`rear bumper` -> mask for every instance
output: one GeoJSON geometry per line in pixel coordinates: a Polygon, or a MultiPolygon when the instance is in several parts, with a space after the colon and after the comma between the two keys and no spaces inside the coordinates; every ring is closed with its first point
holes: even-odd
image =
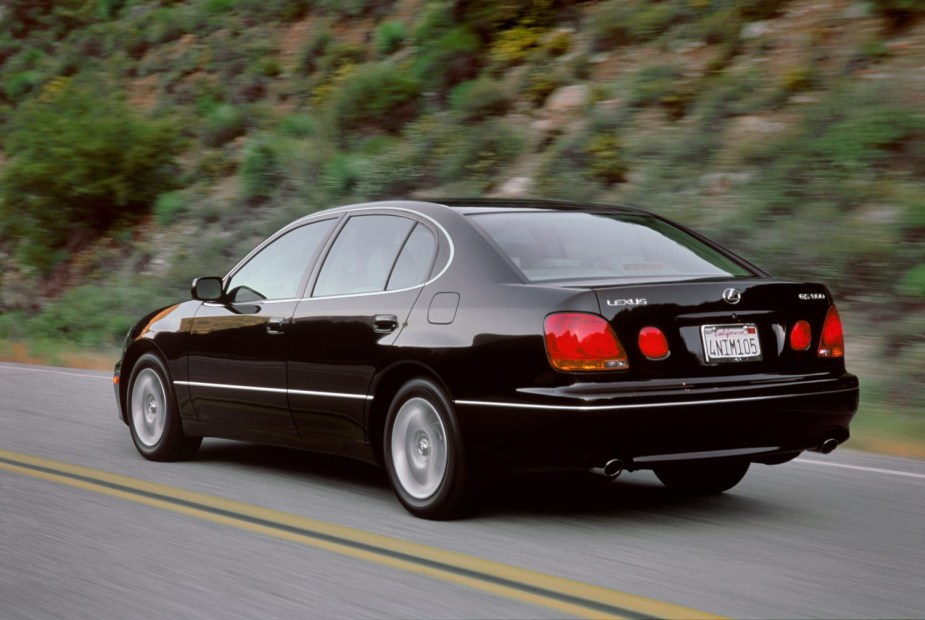
{"type": "Polygon", "coordinates": [[[476,463],[516,470],[572,469],[597,467],[614,458],[622,460],[627,469],[647,469],[662,461],[725,455],[752,460],[774,460],[767,457],[818,448],[829,438],[842,443],[849,438],[849,424],[857,410],[859,393],[857,377],[846,373],[838,376],[761,377],[727,384],[697,385],[676,382],[674,386],[577,384],[569,387],[519,390],[514,397],[455,401],[467,449],[476,463]]]}

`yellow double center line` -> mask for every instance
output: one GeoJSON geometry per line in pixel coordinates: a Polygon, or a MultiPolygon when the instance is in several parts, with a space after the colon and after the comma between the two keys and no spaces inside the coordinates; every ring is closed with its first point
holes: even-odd
{"type": "Polygon", "coordinates": [[[328,551],[350,557],[469,587],[507,598],[552,609],[569,616],[595,618],[716,618],[700,611],[580,582],[549,575],[446,550],[256,506],[210,496],[103,471],[8,451],[0,450],[0,469],[91,491],[328,551]]]}

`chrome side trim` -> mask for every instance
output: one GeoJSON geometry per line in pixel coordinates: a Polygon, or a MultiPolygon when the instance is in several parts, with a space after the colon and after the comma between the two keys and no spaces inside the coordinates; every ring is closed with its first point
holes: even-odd
{"type": "Polygon", "coordinates": [[[475,406],[526,409],[545,410],[562,410],[583,412],[617,410],[654,408],[676,406],[695,406],[758,401],[822,395],[856,391],[855,387],[842,389],[802,394],[790,394],[703,400],[685,401],[668,401],[649,403],[610,405],[592,405],[588,406],[511,403],[484,401],[454,400],[454,404],[462,406],[475,406]]]}
{"type": "Polygon", "coordinates": [[[333,392],[311,391],[276,388],[272,388],[253,386],[247,386],[186,381],[174,380],[174,385],[183,385],[189,387],[202,387],[237,390],[286,394],[340,398],[368,400],[373,400],[373,395],[367,395],[333,392]]]}

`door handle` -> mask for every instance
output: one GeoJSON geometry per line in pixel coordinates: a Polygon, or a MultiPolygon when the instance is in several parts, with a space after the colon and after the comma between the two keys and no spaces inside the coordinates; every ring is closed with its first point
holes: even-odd
{"type": "Polygon", "coordinates": [[[398,326],[398,320],[396,315],[378,315],[374,317],[373,323],[374,331],[378,333],[388,333],[394,331],[398,326]]]}
{"type": "Polygon", "coordinates": [[[278,335],[284,333],[286,324],[288,322],[286,318],[278,317],[274,317],[267,320],[266,325],[266,330],[268,334],[278,335]]]}

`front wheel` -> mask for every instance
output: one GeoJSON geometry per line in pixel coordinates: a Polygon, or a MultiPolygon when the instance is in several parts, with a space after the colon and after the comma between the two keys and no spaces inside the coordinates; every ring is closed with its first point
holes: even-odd
{"type": "Polygon", "coordinates": [[[460,516],[467,507],[469,485],[465,465],[465,459],[458,427],[451,404],[440,388],[428,380],[418,379],[407,383],[398,391],[390,407],[384,437],[385,466],[392,485],[400,501],[409,512],[418,517],[429,519],[449,519],[460,516]]]}
{"type": "Polygon", "coordinates": [[[168,461],[177,460],[191,456],[198,448],[202,440],[202,437],[186,437],[183,432],[175,398],[167,369],[159,357],[148,352],[139,358],[132,371],[128,389],[127,400],[130,431],[137,450],[147,459],[157,461],[168,461]]]}
{"type": "Polygon", "coordinates": [[[747,461],[704,460],[672,463],[659,466],[654,469],[654,473],[665,486],[675,491],[700,495],[707,495],[718,494],[730,489],[742,480],[751,464],[747,461]]]}

